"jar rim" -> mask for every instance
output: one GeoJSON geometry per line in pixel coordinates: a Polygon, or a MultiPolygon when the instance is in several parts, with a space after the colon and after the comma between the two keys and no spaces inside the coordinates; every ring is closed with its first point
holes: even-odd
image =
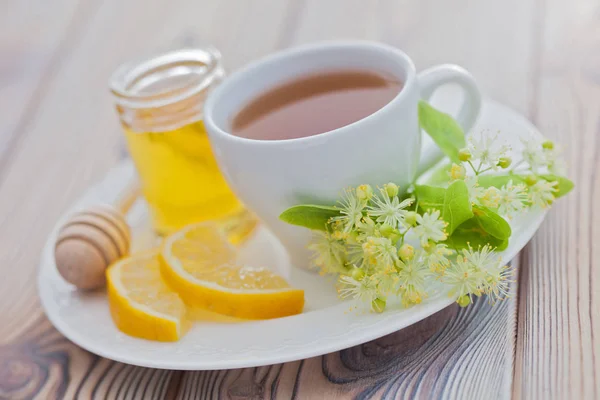
{"type": "Polygon", "coordinates": [[[221,62],[221,56],[218,50],[211,46],[200,48],[186,48],[171,51],[136,61],[124,63],[115,70],[109,81],[109,88],[115,98],[117,104],[131,108],[154,108],[164,106],[178,102],[207,90],[223,78],[224,72],[221,62]],[[178,76],[186,76],[187,80],[182,84],[150,91],[145,90],[150,86],[162,80],[178,76]]]}

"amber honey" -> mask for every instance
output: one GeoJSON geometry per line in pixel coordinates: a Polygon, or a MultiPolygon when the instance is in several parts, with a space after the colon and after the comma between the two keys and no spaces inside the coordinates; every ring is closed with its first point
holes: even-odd
{"type": "Polygon", "coordinates": [[[228,186],[217,165],[202,120],[202,108],[204,100],[212,87],[220,82],[224,74],[218,51],[210,49],[181,50],[154,57],[139,63],[126,64],[116,71],[111,81],[111,88],[116,100],[116,105],[125,134],[129,151],[138,171],[143,193],[148,203],[154,227],[159,234],[167,234],[191,223],[212,220],[219,221],[227,231],[233,241],[239,241],[254,228],[255,220],[243,207],[228,186]]]}

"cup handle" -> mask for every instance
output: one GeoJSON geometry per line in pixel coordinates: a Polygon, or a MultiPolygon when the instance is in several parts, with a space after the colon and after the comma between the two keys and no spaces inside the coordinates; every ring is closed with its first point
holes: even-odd
{"type": "MultiPolygon", "coordinates": [[[[427,69],[418,74],[421,98],[428,101],[436,90],[441,86],[448,83],[458,84],[465,93],[464,99],[456,119],[467,136],[478,118],[482,105],[481,93],[472,75],[462,67],[451,64],[444,64],[427,69]]],[[[430,141],[426,141],[422,147],[418,171],[419,175],[442,159],[444,155],[436,145],[430,141]]]]}

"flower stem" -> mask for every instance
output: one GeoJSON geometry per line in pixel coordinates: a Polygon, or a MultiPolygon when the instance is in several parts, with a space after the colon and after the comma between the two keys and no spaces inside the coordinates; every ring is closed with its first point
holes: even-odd
{"type": "Polygon", "coordinates": [[[492,170],[492,167],[488,167],[488,168],[481,171],[478,171],[480,172],[476,175],[479,175],[491,170],[492,170]]]}
{"type": "Polygon", "coordinates": [[[466,162],[470,165],[470,168],[471,166],[473,172],[477,174],[477,172],[474,166],[470,160],[466,162]]]}

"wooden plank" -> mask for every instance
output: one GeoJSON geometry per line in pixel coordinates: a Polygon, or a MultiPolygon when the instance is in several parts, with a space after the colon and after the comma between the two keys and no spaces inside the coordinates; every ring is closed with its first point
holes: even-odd
{"type": "Polygon", "coordinates": [[[7,0],[3,2],[0,18],[0,171],[27,128],[30,114],[35,113],[47,88],[47,84],[53,77],[72,46],[78,40],[79,34],[96,8],[96,1],[62,0],[53,2],[51,6],[46,1],[36,0],[23,1],[15,0],[7,0]]]}
{"type": "Polygon", "coordinates": [[[2,361],[0,369],[0,399],[22,399],[36,397],[42,399],[75,398],[116,398],[122,394],[127,398],[149,398],[145,395],[163,397],[173,374],[171,371],[140,368],[112,362],[93,355],[75,346],[56,331],[44,317],[38,314],[38,318],[19,339],[8,344],[0,345],[0,357],[2,361]]]}
{"type": "Polygon", "coordinates": [[[598,245],[600,217],[597,208],[600,183],[600,74],[600,28],[597,17],[600,12],[600,3],[592,0],[582,0],[566,3],[555,0],[540,1],[540,57],[535,74],[538,78],[536,101],[532,108],[536,122],[546,135],[563,143],[570,170],[569,176],[576,182],[576,190],[565,199],[560,201],[522,256],[527,267],[522,270],[517,351],[514,392],[515,398],[574,399],[592,399],[600,397],[600,301],[600,254],[598,245]]]}
{"type": "Polygon", "coordinates": [[[535,2],[531,0],[481,1],[458,0],[454,1],[422,0],[379,1],[341,0],[329,1],[307,0],[302,12],[300,25],[293,37],[293,44],[307,43],[320,40],[353,39],[378,40],[400,48],[413,58],[418,71],[441,63],[454,63],[464,66],[476,77],[485,94],[521,112],[528,112],[533,92],[531,82],[534,63],[532,25],[536,15],[535,2]],[[506,28],[510,20],[510,29],[506,28]]]}
{"type": "Polygon", "coordinates": [[[488,310],[484,302],[466,310],[449,309],[408,329],[370,343],[343,352],[289,364],[252,369],[198,373],[174,373],[133,367],[98,359],[61,338],[42,317],[35,297],[36,253],[59,213],[92,181],[100,177],[117,159],[122,140],[104,84],[111,70],[127,56],[160,49],[175,41],[194,41],[198,35],[221,48],[231,69],[282,46],[329,38],[377,38],[406,49],[420,67],[447,61],[461,63],[474,73],[488,94],[522,111],[533,109],[540,125],[550,135],[566,142],[563,131],[573,136],[568,153],[580,191],[555,210],[534,243],[523,256],[519,335],[514,383],[516,397],[595,398],[599,392],[595,355],[599,345],[592,332],[598,327],[597,315],[598,273],[595,243],[598,219],[590,206],[599,185],[597,176],[586,171],[597,171],[598,95],[598,31],[593,19],[598,7],[591,0],[580,0],[575,7],[551,0],[541,11],[533,1],[477,2],[372,2],[366,9],[363,2],[259,2],[254,8],[238,2],[169,3],[156,0],[140,3],[103,2],[98,11],[52,73],[20,143],[8,165],[0,189],[1,272],[8,278],[0,283],[0,315],[11,324],[0,326],[1,354],[11,354],[10,362],[0,367],[0,395],[16,398],[38,393],[42,399],[61,394],[84,397],[175,396],[182,398],[227,396],[231,398],[276,397],[313,398],[359,396],[391,397],[398,396],[463,398],[474,393],[489,398],[490,387],[499,398],[507,398],[511,381],[515,301],[488,310]],[[536,60],[534,36],[529,33],[538,12],[544,13],[542,59],[536,60]],[[564,99],[565,114],[557,113],[556,99],[564,99]],[[529,83],[540,73],[539,92],[529,83]],[[28,329],[39,334],[30,338],[24,334],[28,329]]]}

